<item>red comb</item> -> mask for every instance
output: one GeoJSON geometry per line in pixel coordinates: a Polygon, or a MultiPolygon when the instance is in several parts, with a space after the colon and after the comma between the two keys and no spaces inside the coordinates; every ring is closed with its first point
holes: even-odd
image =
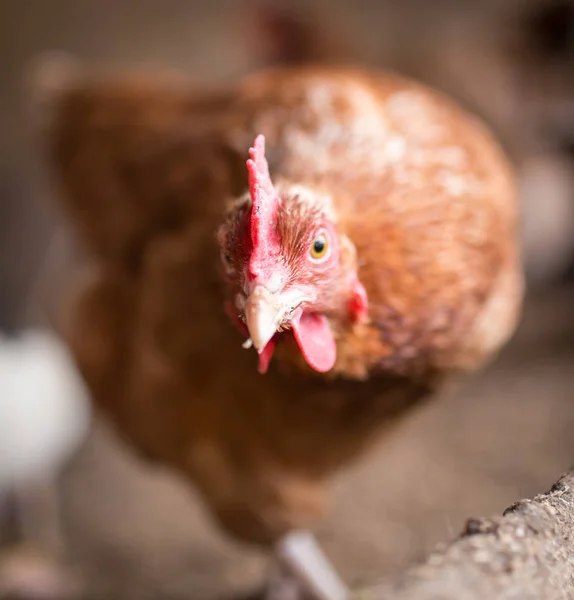
{"type": "Polygon", "coordinates": [[[251,222],[251,236],[253,249],[250,264],[250,272],[254,278],[266,273],[272,266],[272,259],[277,255],[278,245],[277,234],[275,228],[276,215],[278,202],[278,196],[270,178],[268,164],[265,157],[265,139],[263,135],[257,135],[253,147],[249,149],[250,158],[247,163],[249,186],[252,201],[251,222]]]}

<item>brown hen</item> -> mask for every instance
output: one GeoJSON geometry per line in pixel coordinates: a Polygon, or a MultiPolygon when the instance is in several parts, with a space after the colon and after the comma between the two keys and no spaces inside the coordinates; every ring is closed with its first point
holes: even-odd
{"type": "Polygon", "coordinates": [[[269,70],[224,89],[201,92],[185,80],[154,75],[71,76],[53,99],[48,139],[49,158],[61,189],[60,198],[87,253],[86,280],[79,283],[66,324],[67,337],[95,400],[126,439],[145,456],[170,466],[197,486],[227,532],[249,542],[273,544],[290,532],[310,527],[323,511],[325,482],[340,468],[356,458],[400,416],[432,395],[455,373],[478,368],[504,344],[514,331],[522,302],[522,278],[517,240],[517,204],[511,171],[501,150],[482,124],[437,93],[391,73],[310,67],[269,70]],[[323,243],[331,248],[327,263],[315,258],[323,243]],[[259,134],[252,153],[248,182],[247,153],[259,134]]]}

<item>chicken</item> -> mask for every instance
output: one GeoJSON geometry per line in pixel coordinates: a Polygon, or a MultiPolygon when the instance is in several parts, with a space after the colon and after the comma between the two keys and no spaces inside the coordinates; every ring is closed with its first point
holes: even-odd
{"type": "Polygon", "coordinates": [[[17,484],[39,478],[48,471],[55,471],[76,449],[86,434],[89,421],[89,405],[84,385],[76,371],[66,348],[50,333],[28,331],[19,339],[7,340],[0,336],[0,378],[4,402],[0,403],[0,494],[17,484]]]}
{"type": "Polygon", "coordinates": [[[80,445],[87,433],[90,417],[90,403],[85,385],[78,373],[65,345],[52,334],[45,331],[27,330],[15,338],[0,337],[0,509],[0,546],[8,546],[0,548],[0,597],[59,598],[71,597],[77,592],[74,577],[48,555],[47,550],[54,551],[58,543],[57,523],[50,523],[56,530],[46,526],[45,518],[57,520],[57,486],[52,480],[80,445]]]}
{"type": "MultiPolygon", "coordinates": [[[[405,414],[433,396],[459,373],[479,368],[501,348],[514,331],[521,309],[523,282],[517,238],[517,208],[512,171],[494,139],[480,122],[434,91],[392,73],[346,68],[309,67],[270,69],[222,89],[198,91],[186,79],[149,74],[86,75],[76,68],[50,96],[46,151],[58,186],[58,197],[86,252],[86,278],[77,281],[62,326],[95,401],[125,438],[146,457],[175,470],[198,487],[221,527],[241,541],[271,546],[290,539],[300,550],[310,541],[296,533],[310,528],[323,512],[327,479],[355,460],[405,414]]],[[[325,592],[326,571],[311,584],[321,597],[344,597],[344,593],[325,592]]]]}

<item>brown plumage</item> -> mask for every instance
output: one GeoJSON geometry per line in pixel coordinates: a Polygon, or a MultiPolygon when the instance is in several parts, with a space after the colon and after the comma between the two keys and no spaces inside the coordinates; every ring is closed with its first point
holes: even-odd
{"type": "Polygon", "coordinates": [[[268,544],[291,529],[310,526],[323,510],[325,480],[358,455],[408,409],[431,397],[450,374],[480,367],[513,333],[521,306],[522,283],[517,242],[517,206],[510,168],[494,140],[481,124],[440,95],[396,75],[350,69],[308,68],[269,70],[222,90],[200,93],[185,81],[152,77],[74,77],[54,100],[48,151],[62,192],[60,197],[87,252],[87,281],[80,282],[66,326],[68,338],[95,399],[125,438],[148,457],[172,467],[198,486],[225,529],[245,540],[268,544]],[[257,372],[257,352],[240,347],[244,338],[226,313],[226,302],[233,300],[234,284],[226,281],[217,234],[232,200],[243,197],[249,210],[246,158],[257,134],[264,134],[271,178],[287,195],[297,185],[329,199],[338,234],[349,246],[341,249],[368,295],[368,319],[353,321],[343,308],[329,307],[328,322],[336,341],[336,363],[325,375],[307,366],[295,344],[279,344],[265,376],[257,372]]]}

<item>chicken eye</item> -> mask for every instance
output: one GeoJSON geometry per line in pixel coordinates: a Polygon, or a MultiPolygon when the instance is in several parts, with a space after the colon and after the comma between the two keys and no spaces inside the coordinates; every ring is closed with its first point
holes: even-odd
{"type": "Polygon", "coordinates": [[[221,259],[223,264],[225,268],[228,273],[231,273],[233,270],[232,260],[230,255],[222,252],[221,255],[221,259]]]}
{"type": "Polygon", "coordinates": [[[312,259],[316,261],[323,259],[327,256],[329,249],[329,245],[327,237],[323,232],[316,237],[311,246],[310,253],[312,259]]]}

